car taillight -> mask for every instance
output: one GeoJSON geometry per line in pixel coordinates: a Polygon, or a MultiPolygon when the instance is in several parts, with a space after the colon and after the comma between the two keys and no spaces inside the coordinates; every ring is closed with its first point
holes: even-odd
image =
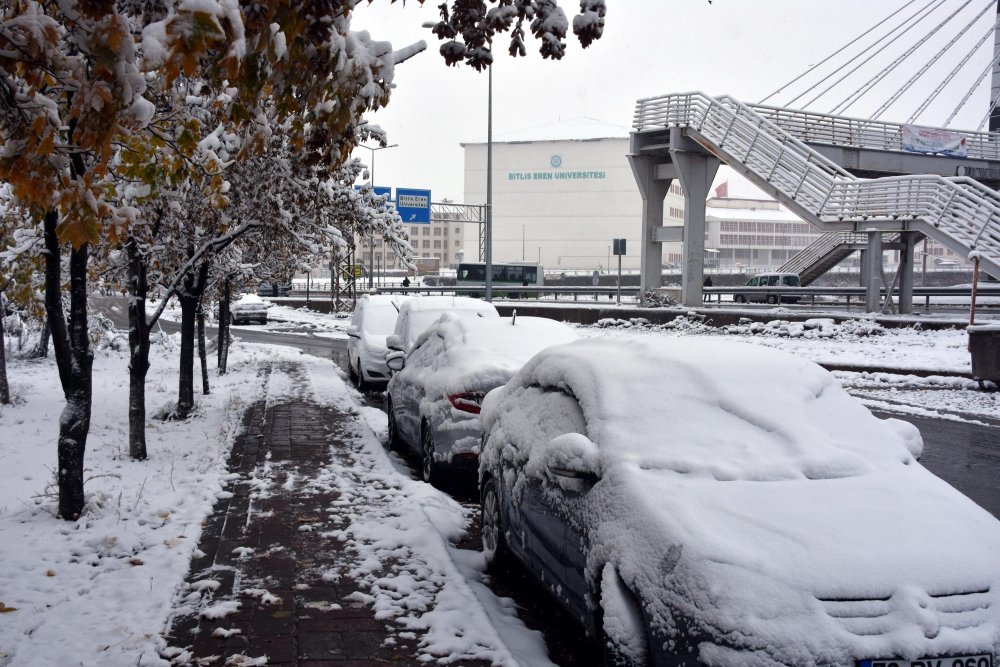
{"type": "Polygon", "coordinates": [[[455,394],[448,395],[449,402],[458,410],[475,414],[480,414],[482,401],[484,397],[484,393],[480,392],[464,392],[455,394]]]}

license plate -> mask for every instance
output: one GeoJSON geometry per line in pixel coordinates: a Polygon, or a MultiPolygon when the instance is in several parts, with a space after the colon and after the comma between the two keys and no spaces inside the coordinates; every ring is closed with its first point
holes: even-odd
{"type": "Polygon", "coordinates": [[[957,656],[926,658],[915,660],[889,659],[867,660],[860,661],[859,667],[993,667],[992,656],[987,654],[979,654],[977,655],[957,656]]]}

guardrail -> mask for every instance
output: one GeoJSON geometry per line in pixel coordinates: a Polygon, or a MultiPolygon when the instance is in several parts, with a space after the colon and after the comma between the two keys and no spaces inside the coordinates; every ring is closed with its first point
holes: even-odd
{"type": "MultiPolygon", "coordinates": [[[[780,304],[783,297],[797,297],[800,304],[805,303],[812,307],[817,305],[817,299],[823,297],[844,298],[849,308],[854,298],[859,305],[866,304],[866,289],[862,287],[803,287],[797,288],[731,286],[703,287],[705,303],[732,304],[736,295],[755,295],[763,306],[780,304]],[[768,304],[766,299],[772,296],[774,303],[768,304]]],[[[616,299],[619,291],[616,286],[516,286],[494,287],[493,296],[499,300],[531,300],[543,298],[566,302],[598,302],[616,299]]],[[[376,289],[371,293],[419,295],[457,295],[481,298],[484,292],[482,287],[428,286],[384,286],[376,289]]],[[[914,298],[924,298],[925,307],[929,308],[933,297],[953,296],[971,298],[971,287],[914,287],[914,298]]],[[[977,291],[978,297],[1000,297],[1000,286],[980,285],[977,291]]],[[[621,287],[622,298],[634,300],[641,291],[636,287],[621,287]]],[[[330,301],[329,291],[312,290],[310,298],[319,301],[330,301]]],[[[305,291],[293,291],[291,298],[301,299],[306,296],[305,291]]],[[[680,286],[665,288],[680,291],[680,286]]],[[[893,291],[893,295],[898,298],[898,291],[893,291]]],[[[752,307],[759,304],[751,303],[746,305],[752,307]]],[[[880,291],[884,299],[885,289],[880,291]]]]}
{"type": "MultiPolygon", "coordinates": [[[[859,303],[865,303],[867,292],[865,287],[802,287],[793,289],[774,287],[706,287],[702,289],[706,302],[712,302],[713,298],[721,305],[723,296],[756,295],[764,305],[774,305],[781,302],[782,298],[798,298],[799,304],[808,299],[811,306],[816,306],[816,297],[845,297],[847,306],[850,306],[852,297],[859,297],[859,303]],[[772,297],[775,303],[767,304],[767,297],[772,297]]],[[[913,292],[914,299],[921,297],[924,298],[925,307],[929,308],[931,297],[958,296],[971,298],[971,287],[914,287],[913,292]]],[[[977,297],[1000,297],[1000,286],[986,286],[980,285],[977,289],[977,297]]],[[[884,298],[887,291],[882,287],[880,294],[884,298]]],[[[891,293],[898,299],[898,289],[891,293]]]]}

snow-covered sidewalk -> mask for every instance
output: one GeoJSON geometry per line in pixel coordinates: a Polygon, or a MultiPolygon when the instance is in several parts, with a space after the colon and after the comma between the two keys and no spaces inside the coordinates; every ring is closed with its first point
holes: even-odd
{"type": "MultiPolygon", "coordinates": [[[[54,363],[13,360],[9,368],[17,404],[0,409],[0,454],[5,462],[0,489],[0,588],[0,666],[121,665],[167,665],[171,656],[183,663],[185,648],[168,646],[167,622],[176,609],[195,608],[212,583],[190,589],[184,580],[212,506],[229,495],[226,460],[238,434],[243,410],[258,401],[270,406],[306,400],[352,415],[349,452],[316,471],[282,471],[281,483],[337,493],[339,503],[316,511],[323,516],[322,537],[340,545],[347,560],[320,573],[332,581],[344,576],[358,583],[355,597],[394,629],[395,641],[409,643],[412,653],[460,661],[479,658],[497,664],[549,664],[541,638],[523,626],[505,604],[478,581],[482,563],[479,552],[457,550],[447,541],[461,534],[468,520],[467,511],[443,493],[410,478],[383,448],[385,417],[379,410],[362,408],[335,364],[284,348],[236,344],[227,376],[213,378],[213,394],[199,397],[199,414],[186,421],[164,421],[149,415],[149,460],[140,463],[127,459],[126,422],[127,359],[116,344],[97,351],[93,424],[87,456],[87,507],[83,518],[71,523],[56,519],[52,485],[57,417],[62,405],[54,363]],[[295,364],[297,374],[274,373],[266,381],[257,373],[262,364],[295,364]]],[[[177,377],[170,345],[154,345],[148,405],[170,406],[177,377]]],[[[260,499],[272,492],[278,469],[265,455],[252,473],[253,491],[260,499]]]]}

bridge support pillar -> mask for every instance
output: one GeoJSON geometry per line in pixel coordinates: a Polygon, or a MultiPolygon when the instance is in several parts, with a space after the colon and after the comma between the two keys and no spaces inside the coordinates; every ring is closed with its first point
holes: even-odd
{"type": "Polygon", "coordinates": [[[881,305],[880,291],[882,282],[881,275],[883,257],[881,232],[873,229],[868,232],[868,241],[866,253],[865,273],[866,281],[866,312],[879,312],[881,305]]]}
{"type": "Polygon", "coordinates": [[[704,269],[706,217],[706,203],[712,182],[721,163],[719,159],[708,154],[676,150],[671,150],[671,155],[685,193],[682,292],[682,305],[690,307],[702,306],[704,269]]]}
{"type": "Polygon", "coordinates": [[[663,226],[663,213],[665,197],[673,179],[656,179],[657,162],[650,158],[636,155],[629,155],[629,162],[643,201],[640,279],[640,292],[662,287],[662,258],[663,246],[655,237],[656,230],[663,226]]]}
{"type": "Polygon", "coordinates": [[[914,249],[920,235],[919,232],[905,231],[900,233],[900,241],[901,245],[899,259],[899,301],[898,305],[900,314],[912,314],[913,306],[914,266],[914,249]]]}

